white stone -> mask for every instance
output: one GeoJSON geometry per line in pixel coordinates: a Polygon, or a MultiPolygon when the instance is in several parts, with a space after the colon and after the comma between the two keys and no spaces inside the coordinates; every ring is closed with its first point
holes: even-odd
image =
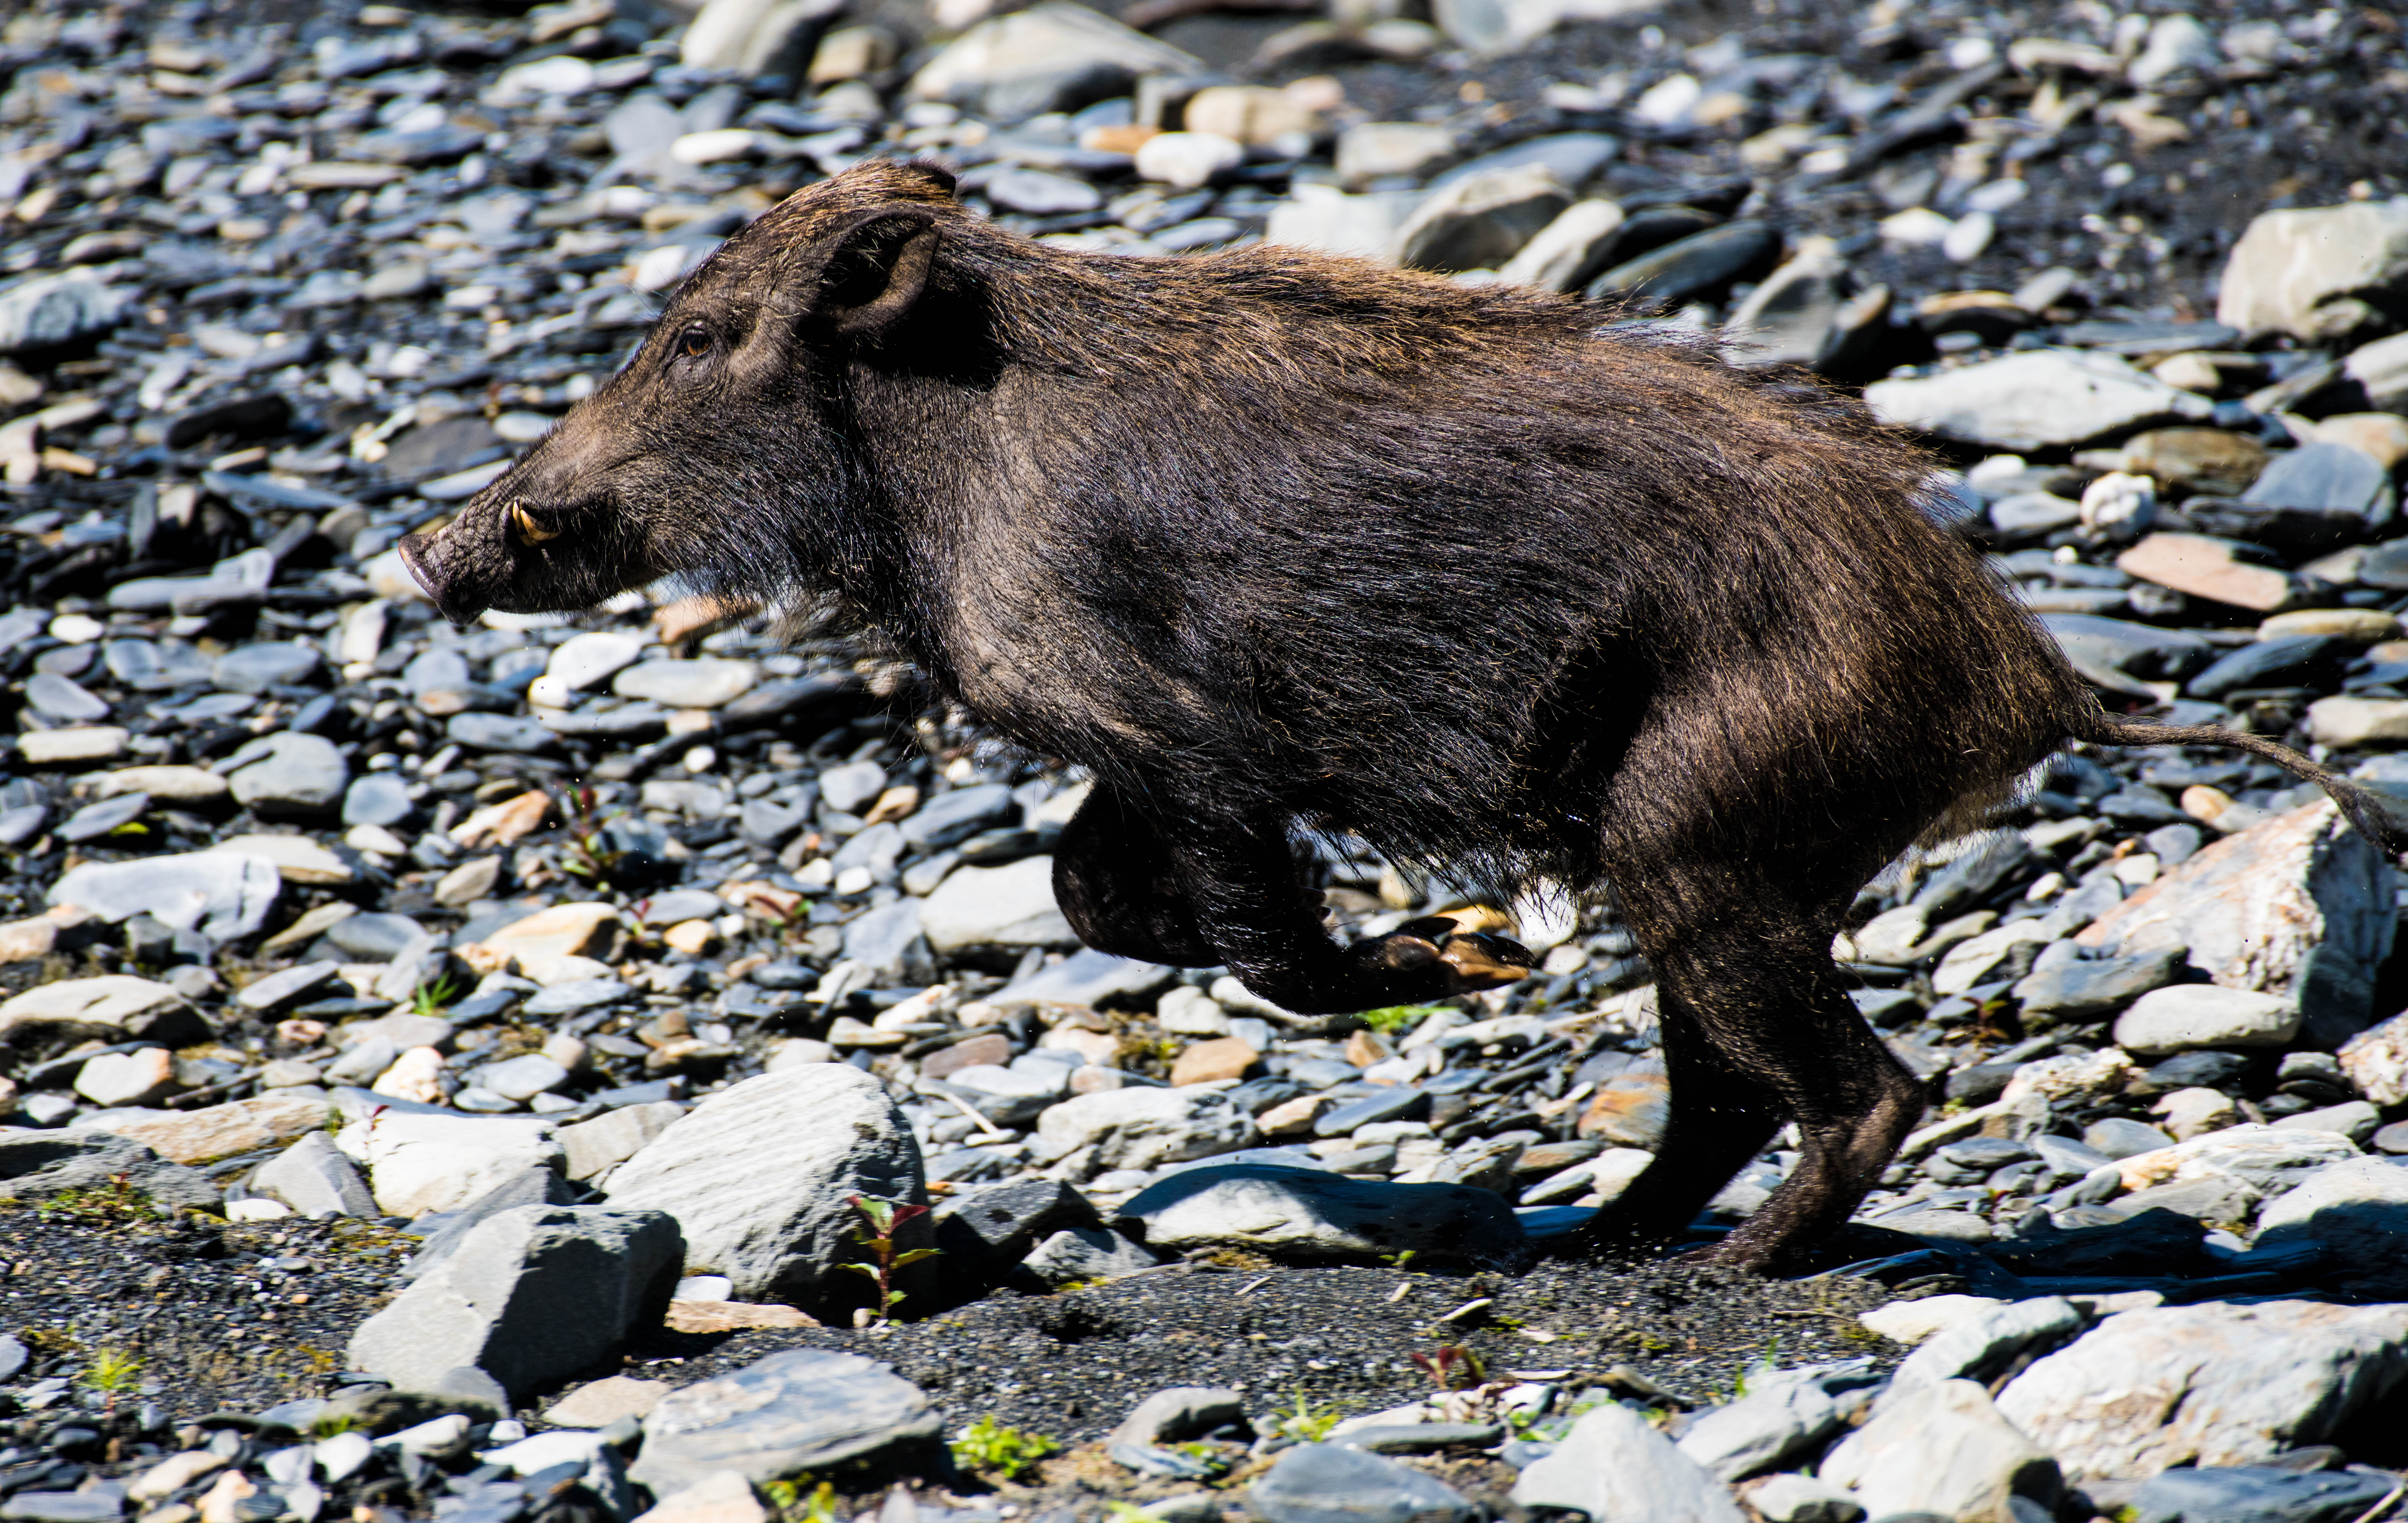
{"type": "Polygon", "coordinates": [[[1410,1251],[1426,1261],[1509,1263],[1525,1252],[1525,1235],[1501,1195],[1460,1183],[1384,1183],[1311,1169],[1239,1165],[1223,1168],[1208,1166],[1176,1172],[1134,1195],[1120,1208],[1123,1222],[1142,1223],[1145,1243],[1158,1253],[1178,1253],[1215,1246],[1263,1252],[1283,1260],[1354,1259],[1410,1251]]]}
{"type": "Polygon", "coordinates": [[[1140,179],[1188,190],[1207,185],[1219,176],[1244,164],[1246,151],[1240,143],[1213,133],[1186,131],[1159,133],[1140,146],[1135,155],[1135,168],[1140,179]]]}
{"type": "Polygon", "coordinates": [[[1920,378],[1878,381],[1866,388],[1866,401],[1883,422],[2000,449],[2019,451],[2083,443],[2094,438],[2159,421],[2207,422],[2214,409],[2210,400],[2166,384],[2117,357],[2084,351],[2040,351],[2014,354],[1920,378]]]}
{"type": "Polygon", "coordinates": [[[1723,1485],[1681,1452],[1637,1412],[1611,1401],[1583,1415],[1550,1454],[1523,1470],[1511,1491],[1512,1501],[1522,1507],[1548,1507],[1584,1512],[1592,1523],[1742,1523],[1743,1516],[1723,1485]]]}
{"type": "Polygon", "coordinates": [[[1423,197],[1420,192],[1383,192],[1350,194],[1330,186],[1308,183],[1297,185],[1289,197],[1273,205],[1265,233],[1265,242],[1355,259],[1385,259],[1396,233],[1423,197]]]}
{"type": "Polygon", "coordinates": [[[1340,179],[1350,187],[1376,180],[1423,176],[1456,152],[1457,139],[1453,129],[1440,124],[1397,122],[1370,122],[1349,126],[1339,136],[1335,148],[1335,166],[1340,179]]]}
{"type": "Polygon", "coordinates": [[[636,662],[644,643],[638,636],[619,631],[592,631],[576,634],[553,649],[543,676],[569,693],[581,691],[612,676],[636,662]]]}
{"type": "Polygon", "coordinates": [[[2115,1166],[2125,1190],[2139,1190],[2157,1185],[2204,1179],[2237,1179],[2265,1197],[2286,1190],[2315,1169],[2359,1156],[2359,1149],[2347,1136],[2339,1133],[2245,1124],[2198,1136],[2163,1148],[2117,1159],[2115,1166]]]}
{"type": "Polygon", "coordinates": [[[2328,207],[2269,211],[2256,217],[2229,254],[2219,285],[2217,321],[2247,332],[2280,330],[2312,341],[2341,338],[2377,320],[2379,308],[2369,295],[2396,297],[2408,280],[2408,196],[2328,207]]]}
{"type": "Polygon", "coordinates": [[[1918,1390],[1914,1400],[1886,1404],[1863,1427],[1836,1445],[1816,1469],[1820,1479],[1849,1488],[1873,1518],[1900,1515],[1930,1515],[1974,1523],[2011,1523],[2010,1497],[2026,1496],[2045,1505],[2053,1503],[2063,1484],[2057,1461],[1994,1405],[1984,1387],[1971,1380],[1946,1380],[1918,1390]]]}
{"type": "Polygon", "coordinates": [[[634,1156],[685,1113],[683,1105],[665,1101],[619,1108],[589,1120],[562,1127],[555,1135],[566,1154],[566,1176],[573,1180],[589,1180],[634,1156]]]}
{"type": "Polygon", "coordinates": [[[683,660],[664,659],[643,662],[623,668],[612,678],[612,691],[620,697],[655,701],[673,708],[709,709],[722,706],[750,691],[758,679],[759,669],[752,662],[715,657],[699,657],[683,660]]]}
{"type": "Polygon", "coordinates": [[[2408,1372],[2408,1305],[2358,1307],[2280,1301],[2243,1306],[2207,1304],[2128,1312],[2111,1317],[2070,1347],[2038,1361],[2007,1386],[1998,1401],[2000,1413],[2057,1458],[2074,1481],[2145,1478],[2172,1466],[2226,1467],[2258,1463],[2290,1448],[2320,1443],[2362,1406],[2393,1388],[2408,1372]]]}
{"type": "Polygon", "coordinates": [[[0,1002],[0,1042],[22,1042],[20,1027],[50,1026],[63,1027],[79,1035],[102,1036],[106,1040],[122,1040],[128,1024],[151,1012],[182,1003],[182,997],[168,984],[129,975],[112,974],[41,984],[0,1002]]]}
{"type": "Polygon", "coordinates": [[[1556,292],[1570,291],[1592,262],[1592,251],[1618,233],[1627,217],[1618,204],[1609,200],[1593,198],[1573,202],[1540,231],[1498,270],[1498,281],[1556,292]]]}
{"type": "Polygon", "coordinates": [[[164,1048],[146,1048],[128,1053],[104,1054],[86,1061],[74,1081],[75,1091],[101,1106],[141,1106],[164,1098],[176,1089],[174,1056],[164,1048]]]}
{"type": "Polygon", "coordinates": [[[1071,107],[1118,80],[1125,87],[1146,73],[1188,78],[1207,71],[1194,56],[1085,7],[1057,0],[1042,0],[1027,9],[982,21],[940,50],[911,79],[907,92],[913,100],[946,100],[990,119],[1016,121],[1042,111],[1071,107]]]}
{"type": "Polygon", "coordinates": [[[922,904],[921,927],[931,947],[941,954],[974,946],[1052,946],[1074,944],[1076,937],[1054,898],[1052,856],[1031,856],[994,869],[963,867],[946,878],[922,904]]]}
{"type": "Polygon", "coordinates": [[[2141,996],[2114,1023],[2116,1044],[2141,1056],[2159,1056],[2186,1050],[2286,1045],[2297,1033],[2302,1018],[2297,1006],[2283,997],[2208,984],[2174,984],[2141,996]]]}
{"type": "Polygon", "coordinates": [[[336,1143],[345,1156],[366,1167],[377,1204],[385,1214],[413,1218],[431,1212],[454,1210],[533,1167],[558,1168],[563,1156],[548,1122],[514,1117],[469,1117],[389,1110],[371,1118],[352,1121],[338,1133],[336,1143]]]}
{"type": "Polygon", "coordinates": [[[143,912],[179,928],[194,928],[217,941],[231,941],[260,930],[280,890],[281,879],[270,865],[214,852],[168,855],[113,863],[87,863],[70,869],[48,892],[52,905],[78,905],[114,924],[143,912]]]}
{"type": "Polygon", "coordinates": [[[1949,1294],[1887,1303],[1860,1315],[1858,1321],[1869,1329],[1898,1343],[1917,1345],[1956,1325],[2010,1303],[1996,1299],[1976,1296],[1949,1294]]]}

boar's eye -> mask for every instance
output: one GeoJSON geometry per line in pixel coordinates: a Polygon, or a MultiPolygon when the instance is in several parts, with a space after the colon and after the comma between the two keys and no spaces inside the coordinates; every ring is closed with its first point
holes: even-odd
{"type": "Polygon", "coordinates": [[[708,330],[699,325],[686,327],[677,341],[680,352],[688,358],[698,359],[709,353],[712,346],[711,337],[708,330]]]}

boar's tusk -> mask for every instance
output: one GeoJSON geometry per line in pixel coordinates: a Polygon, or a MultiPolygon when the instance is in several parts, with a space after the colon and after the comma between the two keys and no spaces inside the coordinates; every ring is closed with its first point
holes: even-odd
{"type": "Polygon", "coordinates": [[[513,500],[508,511],[510,522],[523,542],[531,545],[539,544],[558,537],[559,530],[544,529],[528,511],[522,501],[513,500]]]}

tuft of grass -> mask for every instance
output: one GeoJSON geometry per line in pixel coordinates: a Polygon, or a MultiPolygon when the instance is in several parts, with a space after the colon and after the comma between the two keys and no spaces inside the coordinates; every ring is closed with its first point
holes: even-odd
{"type": "Polygon", "coordinates": [[[411,1013],[423,1016],[437,1016],[459,999],[461,990],[455,980],[447,974],[435,980],[420,984],[411,996],[411,1013]]]}
{"type": "Polygon", "coordinates": [[[1335,1403],[1313,1404],[1300,1387],[1293,1392],[1293,1409],[1279,1415],[1278,1426],[1281,1432],[1301,1443],[1320,1443],[1342,1417],[1335,1403]]]}
{"type": "Polygon", "coordinates": [[[1017,1483],[1035,1476],[1039,1460],[1058,1451],[1060,1445],[1049,1438],[1003,1427],[988,1415],[967,1428],[950,1445],[955,1463],[963,1469],[1017,1483]]]}
{"type": "Polygon", "coordinates": [[[95,1351],[91,1364],[80,1378],[80,1383],[93,1389],[114,1394],[135,1388],[144,1363],[142,1358],[134,1352],[112,1345],[104,1345],[95,1351]]]}
{"type": "Polygon", "coordinates": [[[1372,1030],[1386,1035],[1413,1027],[1443,1007],[1413,1005],[1402,1005],[1381,1008],[1362,1013],[1356,1017],[1372,1030]]]}
{"type": "Polygon", "coordinates": [[[823,1481],[809,1494],[802,1490],[802,1480],[778,1479],[763,1483],[760,1489],[783,1523],[836,1523],[838,1500],[831,1483],[823,1481]]]}
{"type": "Polygon", "coordinates": [[[88,1225],[108,1225],[164,1219],[168,1215],[151,1198],[132,1184],[129,1175],[117,1174],[103,1185],[62,1191],[40,1201],[36,1210],[46,1220],[64,1220],[88,1225]]]}

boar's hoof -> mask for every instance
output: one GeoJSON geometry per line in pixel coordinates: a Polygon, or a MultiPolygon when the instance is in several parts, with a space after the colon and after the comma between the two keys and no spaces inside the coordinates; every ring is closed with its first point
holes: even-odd
{"type": "Polygon", "coordinates": [[[1517,981],[1530,972],[1531,954],[1511,940],[1488,934],[1455,932],[1454,923],[1438,916],[1412,922],[1389,934],[1355,944],[1352,955],[1374,972],[1392,999],[1429,999],[1473,992],[1517,981]]]}
{"type": "Polygon", "coordinates": [[[1449,936],[1441,944],[1440,960],[1451,970],[1465,992],[1493,987],[1524,978],[1532,971],[1532,955],[1513,940],[1491,934],[1472,933],[1449,936]]]}

